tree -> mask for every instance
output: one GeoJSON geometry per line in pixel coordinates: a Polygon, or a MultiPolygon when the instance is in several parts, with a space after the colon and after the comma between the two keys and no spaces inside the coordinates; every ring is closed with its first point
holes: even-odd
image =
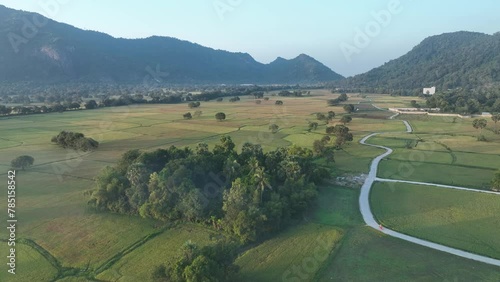
{"type": "Polygon", "coordinates": [[[97,102],[94,100],[90,100],[86,103],[85,104],[85,108],[88,109],[96,109],[98,106],[97,102]]]}
{"type": "Polygon", "coordinates": [[[218,121],[222,121],[226,119],[226,114],[222,112],[220,112],[216,114],[215,117],[218,121]]]}
{"type": "Polygon", "coordinates": [[[349,99],[346,93],[342,93],[337,99],[342,102],[344,102],[348,100],[349,99]]]}
{"type": "Polygon", "coordinates": [[[497,126],[497,122],[500,121],[500,114],[493,114],[491,118],[495,125],[495,133],[498,133],[497,126]]]}
{"type": "Polygon", "coordinates": [[[201,103],[199,102],[190,102],[189,104],[188,102],[188,107],[191,108],[196,108],[200,107],[201,103]]]}
{"type": "Polygon", "coordinates": [[[271,124],[269,127],[269,128],[272,132],[273,133],[277,133],[279,129],[279,126],[275,124],[271,124]]]}
{"type": "Polygon", "coordinates": [[[350,129],[344,125],[335,125],[337,126],[327,127],[326,132],[328,134],[333,134],[336,136],[335,145],[337,148],[341,148],[345,143],[349,141],[353,141],[353,137],[352,133],[349,133],[350,129]]]}
{"type": "Polygon", "coordinates": [[[266,101],[269,101],[269,97],[264,97],[265,102],[266,101]]]}
{"type": "Polygon", "coordinates": [[[321,113],[316,113],[316,118],[321,121],[326,120],[327,118],[325,114],[321,113]]]}
{"type": "Polygon", "coordinates": [[[283,101],[279,100],[278,99],[275,103],[275,105],[283,105],[284,104],[283,101]]]}
{"type": "Polygon", "coordinates": [[[183,116],[184,119],[188,120],[192,119],[192,115],[189,111],[187,114],[186,112],[183,116]]]}
{"type": "Polygon", "coordinates": [[[313,143],[313,150],[316,155],[320,155],[324,152],[325,148],[325,143],[320,140],[315,140],[313,143]]]}
{"type": "Polygon", "coordinates": [[[354,105],[350,104],[346,104],[348,105],[344,105],[343,108],[346,112],[350,114],[351,113],[355,111],[355,109],[354,105]]]}
{"type": "Polygon", "coordinates": [[[22,155],[24,156],[20,156],[11,161],[11,165],[12,167],[17,169],[21,168],[23,170],[33,165],[34,161],[34,158],[30,156],[26,155],[22,155]]]}
{"type": "Polygon", "coordinates": [[[201,110],[197,110],[196,112],[195,110],[194,117],[201,117],[202,113],[202,111],[201,110]]]}
{"type": "Polygon", "coordinates": [[[327,117],[328,121],[332,121],[335,117],[336,115],[334,111],[330,111],[327,113],[327,117]]]}
{"type": "Polygon", "coordinates": [[[344,124],[344,125],[351,122],[352,121],[352,117],[348,115],[346,115],[342,117],[340,121],[344,124]]]}
{"type": "Polygon", "coordinates": [[[263,102],[260,100],[255,100],[255,103],[259,105],[263,102]]]}
{"type": "Polygon", "coordinates": [[[312,130],[316,130],[318,127],[318,123],[316,122],[309,122],[309,127],[308,131],[310,132],[312,130]]]}
{"type": "Polygon", "coordinates": [[[480,130],[480,134],[482,133],[482,129],[484,129],[487,125],[487,121],[484,119],[475,119],[473,122],[473,126],[475,129],[479,129],[480,130]]]}
{"type": "Polygon", "coordinates": [[[217,102],[221,102],[225,99],[224,98],[220,97],[216,99],[217,102]]]}
{"type": "Polygon", "coordinates": [[[82,106],[78,103],[74,102],[72,104],[71,102],[68,106],[69,109],[78,109],[82,106]]]}

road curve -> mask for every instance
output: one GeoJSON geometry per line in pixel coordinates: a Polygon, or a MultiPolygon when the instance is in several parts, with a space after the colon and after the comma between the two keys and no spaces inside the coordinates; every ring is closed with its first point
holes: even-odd
{"type": "MultiPolygon", "coordinates": [[[[377,178],[378,166],[381,160],[391,154],[393,150],[384,146],[370,144],[366,143],[368,139],[381,133],[373,133],[360,140],[361,144],[386,150],[386,152],[376,157],[371,164],[369,173],[362,187],[359,200],[360,210],[364,220],[367,225],[387,235],[420,245],[469,259],[497,266],[500,266],[500,260],[464,251],[428,241],[414,237],[391,230],[381,226],[375,219],[370,207],[369,197],[372,186],[375,181],[386,182],[396,182],[432,186],[452,189],[472,191],[500,195],[500,193],[495,192],[475,190],[463,187],[417,182],[399,180],[383,179],[377,178]]],[[[412,132],[411,126],[407,121],[403,121],[407,129],[408,134],[412,132]]]]}

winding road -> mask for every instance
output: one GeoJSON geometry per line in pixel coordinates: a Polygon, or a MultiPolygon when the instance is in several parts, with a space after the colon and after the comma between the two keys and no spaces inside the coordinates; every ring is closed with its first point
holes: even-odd
{"type": "MultiPolygon", "coordinates": [[[[381,160],[390,155],[394,150],[384,146],[369,144],[365,142],[371,137],[381,134],[379,133],[373,133],[360,140],[361,144],[386,150],[386,152],[376,157],[372,162],[370,167],[370,171],[362,187],[359,200],[360,210],[364,220],[367,225],[387,235],[394,237],[423,246],[473,260],[493,265],[500,266],[500,260],[464,251],[421,239],[394,231],[381,226],[375,219],[370,207],[370,203],[369,199],[370,193],[373,183],[377,181],[382,182],[388,182],[405,183],[429,186],[434,186],[444,188],[469,191],[476,192],[493,194],[500,196],[499,192],[476,190],[469,188],[420,182],[386,179],[382,179],[377,177],[378,166],[381,160]]],[[[407,121],[403,121],[409,134],[414,131],[411,126],[407,121]]]]}

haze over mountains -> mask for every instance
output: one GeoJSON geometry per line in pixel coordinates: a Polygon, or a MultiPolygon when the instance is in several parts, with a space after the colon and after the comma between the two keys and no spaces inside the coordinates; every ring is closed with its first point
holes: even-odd
{"type": "Polygon", "coordinates": [[[415,89],[434,86],[441,90],[465,87],[492,86],[500,83],[500,33],[489,35],[481,33],[460,31],[433,36],[427,38],[405,55],[370,71],[348,79],[350,85],[358,87],[364,87],[394,89],[415,89]]]}
{"type": "Polygon", "coordinates": [[[280,58],[269,64],[263,64],[256,61],[247,53],[233,53],[209,48],[189,42],[167,37],[152,37],[144,39],[118,39],[102,33],[83,30],[47,19],[37,14],[13,10],[0,5],[0,37],[8,39],[0,41],[0,81],[9,82],[31,81],[48,82],[65,82],[69,81],[96,82],[141,83],[147,75],[167,83],[208,83],[213,84],[218,83],[237,84],[241,83],[256,84],[274,84],[321,83],[344,78],[310,56],[302,54],[290,61],[280,58]]]}
{"type": "Polygon", "coordinates": [[[40,83],[79,82],[123,83],[138,84],[146,79],[153,79],[163,83],[184,84],[316,84],[329,83],[342,86],[392,90],[397,89],[417,89],[436,85],[439,89],[496,85],[500,82],[500,34],[490,35],[472,32],[456,32],[429,37],[405,55],[368,72],[346,79],[310,56],[303,54],[291,60],[279,58],[269,64],[262,64],[246,53],[235,53],[209,48],[190,42],[168,37],[151,37],[144,39],[130,39],[114,38],[104,33],[82,30],[66,24],[56,22],[37,14],[14,10],[0,5],[0,37],[5,39],[0,41],[0,82],[33,82],[40,83]]]}

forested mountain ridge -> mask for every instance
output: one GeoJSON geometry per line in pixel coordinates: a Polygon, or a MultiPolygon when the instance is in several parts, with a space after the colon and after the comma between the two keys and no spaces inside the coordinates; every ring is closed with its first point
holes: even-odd
{"type": "Polygon", "coordinates": [[[66,82],[142,83],[147,78],[167,83],[190,84],[312,84],[337,80],[343,77],[309,56],[301,55],[291,60],[280,59],[270,64],[259,63],[246,53],[234,53],[210,48],[174,38],[156,36],[143,39],[131,39],[115,38],[103,33],[82,30],[66,24],[56,22],[34,13],[13,10],[0,5],[0,37],[8,40],[0,40],[0,82],[43,82],[47,83],[66,82]]]}
{"type": "Polygon", "coordinates": [[[439,92],[462,87],[466,88],[487,87],[500,84],[500,33],[490,35],[482,33],[461,31],[433,36],[427,38],[405,55],[370,71],[347,79],[347,85],[352,88],[364,88],[369,90],[382,89],[388,92],[400,90],[420,90],[424,87],[436,86],[439,92]]]}

